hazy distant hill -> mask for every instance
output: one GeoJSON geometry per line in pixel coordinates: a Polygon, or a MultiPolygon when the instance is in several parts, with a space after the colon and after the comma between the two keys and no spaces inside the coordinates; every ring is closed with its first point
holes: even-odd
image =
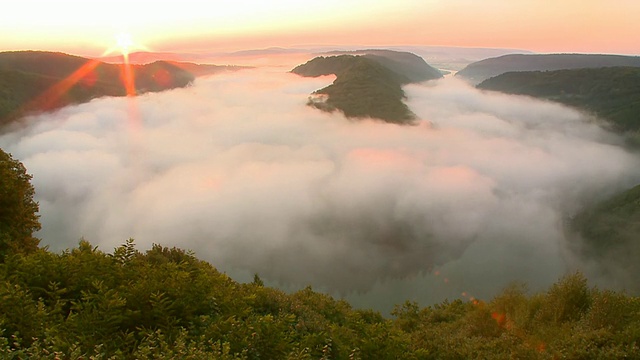
{"type": "Polygon", "coordinates": [[[455,75],[476,84],[490,78],[504,73],[518,71],[543,71],[586,68],[617,67],[621,66],[630,67],[640,67],[640,57],[634,56],[606,55],[586,54],[512,54],[483,60],[470,64],[455,75]]]}
{"type": "Polygon", "coordinates": [[[196,77],[214,74],[230,71],[235,71],[252,68],[253,67],[247,66],[225,65],[199,64],[197,64],[186,62],[182,62],[168,61],[168,63],[179,68],[188,72],[196,77]]]}
{"type": "MultiPolygon", "coordinates": [[[[167,52],[135,52],[128,55],[130,64],[147,64],[159,61],[167,62],[191,73],[196,77],[206,75],[227,71],[233,71],[251,68],[247,66],[224,65],[202,64],[201,62],[206,61],[214,55],[207,54],[173,53],[167,52]]],[[[97,58],[97,60],[107,63],[120,64],[124,62],[123,55],[97,58]]]]}
{"type": "Polygon", "coordinates": [[[526,95],[555,101],[587,111],[607,120],[613,125],[615,130],[622,132],[636,132],[640,130],[640,67],[609,67],[608,68],[563,70],[540,72],[510,72],[486,80],[477,86],[481,89],[496,90],[504,93],[526,95]]]}
{"type": "MultiPolygon", "coordinates": [[[[282,57],[281,60],[290,59],[302,54],[314,54],[314,56],[322,56],[360,53],[365,46],[359,45],[347,46],[339,45],[283,48],[279,47],[274,47],[227,52],[212,51],[208,52],[157,52],[145,51],[133,52],[129,54],[129,62],[136,64],[145,64],[160,60],[167,61],[188,62],[200,64],[225,62],[250,64],[255,63],[253,58],[282,57]],[[339,47],[343,51],[334,51],[339,47]]],[[[510,54],[532,53],[529,51],[520,49],[478,48],[435,46],[386,46],[382,48],[374,48],[363,51],[389,51],[402,52],[414,54],[422,58],[432,66],[439,69],[456,70],[461,70],[470,63],[484,59],[510,54]]],[[[108,63],[123,63],[122,55],[101,57],[96,59],[108,63]]]]}
{"type": "MultiPolygon", "coordinates": [[[[85,102],[97,97],[106,96],[125,96],[127,92],[124,86],[122,65],[108,64],[95,60],[59,53],[34,51],[0,52],[0,127],[28,113],[51,110],[71,104],[85,102]]],[[[135,93],[154,92],[173,88],[186,86],[194,80],[195,76],[223,71],[228,68],[211,65],[199,65],[187,63],[157,61],[146,65],[132,65],[131,69],[135,80],[135,93]]]]}
{"type": "MultiPolygon", "coordinates": [[[[186,54],[167,52],[152,52],[140,51],[130,53],[128,57],[128,61],[133,64],[145,64],[157,61],[182,62],[192,54],[186,54]]],[[[124,62],[123,55],[114,55],[101,57],[96,59],[102,62],[120,64],[124,62]]]]}
{"type": "Polygon", "coordinates": [[[371,117],[394,123],[405,124],[412,123],[415,116],[403,102],[405,95],[401,87],[404,84],[438,78],[442,75],[422,60],[422,68],[415,58],[389,51],[365,56],[344,55],[314,58],[308,62],[293,69],[292,72],[304,76],[314,77],[324,75],[335,74],[337,78],[332,84],[315,92],[308,104],[324,111],[341,110],[347,117],[356,118],[371,117]],[[394,53],[394,57],[380,55],[394,53]]]}

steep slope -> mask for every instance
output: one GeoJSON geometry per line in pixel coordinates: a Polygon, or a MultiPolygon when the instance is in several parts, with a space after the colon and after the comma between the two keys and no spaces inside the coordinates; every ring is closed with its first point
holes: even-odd
{"type": "Polygon", "coordinates": [[[503,74],[484,81],[477,87],[481,89],[493,90],[511,94],[526,95],[555,101],[587,111],[609,121],[618,132],[636,132],[640,130],[640,67],[609,67],[608,68],[564,70],[541,72],[512,72],[503,74]]]}
{"type": "Polygon", "coordinates": [[[606,55],[590,54],[512,54],[483,60],[470,64],[455,75],[472,83],[477,84],[487,79],[507,72],[524,71],[546,71],[567,69],[617,67],[621,66],[628,67],[640,67],[640,57],[634,56],[606,55]]]}
{"type": "MultiPolygon", "coordinates": [[[[401,124],[412,124],[415,116],[403,102],[405,95],[401,86],[412,82],[421,81],[416,79],[435,78],[427,76],[425,72],[419,73],[414,66],[403,68],[400,62],[387,59],[377,55],[366,56],[341,55],[326,57],[317,57],[304,64],[294,68],[292,72],[303,76],[314,77],[324,75],[335,74],[337,78],[331,85],[317,91],[310,98],[309,105],[324,111],[340,110],[349,118],[363,118],[367,117],[380,119],[387,122],[401,124]],[[396,71],[383,64],[390,64],[396,71]]],[[[437,77],[442,77],[438,72],[437,77]]]]}

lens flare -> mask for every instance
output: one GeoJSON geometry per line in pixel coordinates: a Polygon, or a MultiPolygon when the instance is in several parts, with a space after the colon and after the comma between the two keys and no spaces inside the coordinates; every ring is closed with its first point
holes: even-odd
{"type": "MultiPolygon", "coordinates": [[[[135,85],[135,69],[129,60],[129,56],[132,50],[148,50],[145,46],[136,43],[130,33],[126,32],[120,32],[114,36],[115,42],[114,46],[106,50],[102,55],[102,57],[115,53],[120,53],[123,57],[120,74],[120,79],[124,87],[128,97],[134,97],[137,93],[135,85]]],[[[134,131],[138,129],[140,125],[140,119],[137,105],[133,100],[129,100],[129,115],[131,127],[134,131]]]]}
{"type": "Polygon", "coordinates": [[[43,92],[37,97],[26,104],[23,110],[40,109],[51,110],[59,106],[61,98],[75,85],[79,83],[85,86],[93,86],[96,81],[96,76],[93,70],[101,63],[96,60],[89,60],[79,68],[71,74],[43,92]]]}

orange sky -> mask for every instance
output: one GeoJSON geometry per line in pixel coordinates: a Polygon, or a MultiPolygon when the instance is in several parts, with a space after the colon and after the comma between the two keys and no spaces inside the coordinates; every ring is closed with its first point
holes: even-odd
{"type": "Polygon", "coordinates": [[[276,46],[353,45],[371,46],[398,45],[439,45],[473,47],[494,47],[526,49],[541,52],[584,52],[640,54],[640,0],[462,0],[322,0],[312,1],[290,0],[264,0],[154,1],[132,0],[58,1],[10,0],[12,4],[6,4],[0,16],[0,50],[55,50],[84,55],[99,55],[106,49],[114,46],[119,33],[129,33],[136,44],[157,51],[228,51],[276,46]]]}

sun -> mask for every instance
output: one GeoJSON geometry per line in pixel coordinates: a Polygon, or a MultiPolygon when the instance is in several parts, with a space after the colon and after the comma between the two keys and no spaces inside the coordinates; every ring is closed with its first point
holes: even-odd
{"type": "Polygon", "coordinates": [[[113,55],[114,53],[118,53],[122,55],[127,62],[129,54],[133,51],[140,50],[148,51],[148,48],[133,40],[133,38],[130,33],[126,32],[120,32],[113,35],[114,42],[112,46],[105,50],[101,56],[113,55]]]}
{"type": "Polygon", "coordinates": [[[130,34],[125,32],[121,32],[115,36],[116,40],[116,44],[118,49],[123,55],[127,56],[130,52],[131,48],[135,45],[130,34]]]}

